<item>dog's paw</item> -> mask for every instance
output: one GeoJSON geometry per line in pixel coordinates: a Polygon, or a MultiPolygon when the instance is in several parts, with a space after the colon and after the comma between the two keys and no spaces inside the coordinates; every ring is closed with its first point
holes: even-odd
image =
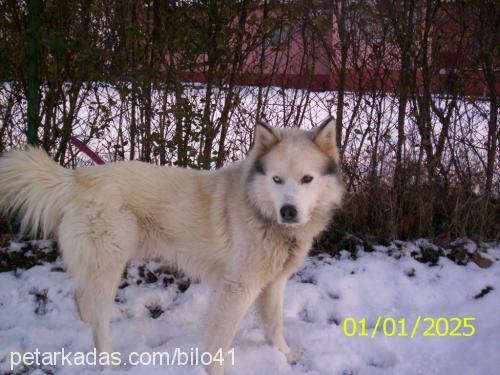
{"type": "Polygon", "coordinates": [[[285,355],[289,364],[293,365],[299,362],[304,352],[303,351],[303,350],[295,348],[289,348],[287,352],[285,352],[285,355]]]}

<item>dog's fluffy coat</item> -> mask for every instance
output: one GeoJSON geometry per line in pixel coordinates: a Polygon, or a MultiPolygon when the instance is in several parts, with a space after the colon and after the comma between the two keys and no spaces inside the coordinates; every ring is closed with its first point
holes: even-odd
{"type": "MultiPolygon", "coordinates": [[[[19,211],[23,214],[22,227],[45,236],[56,234],[67,266],[77,281],[76,301],[81,318],[91,324],[96,348],[102,352],[112,352],[109,325],[114,298],[125,264],[133,257],[160,257],[176,265],[190,276],[211,282],[216,287],[207,328],[207,351],[216,352],[220,347],[225,352],[230,346],[237,329],[249,306],[256,300],[268,340],[291,359],[293,354],[284,339],[282,313],[285,284],[291,274],[297,270],[311,246],[312,241],[328,224],[333,209],[341,203],[342,189],[337,172],[339,162],[335,141],[334,119],[329,119],[316,129],[309,132],[293,129],[276,129],[263,124],[257,126],[253,148],[244,161],[210,172],[168,167],[158,167],[140,162],[121,162],[69,170],[56,165],[46,153],[36,148],[9,152],[0,159],[0,207],[8,212],[19,211]],[[280,206],[292,203],[297,209],[297,223],[282,223],[280,206]],[[303,174],[313,178],[313,182],[305,184],[303,174]]],[[[221,366],[214,366],[209,370],[213,373],[224,372],[221,366]]]]}

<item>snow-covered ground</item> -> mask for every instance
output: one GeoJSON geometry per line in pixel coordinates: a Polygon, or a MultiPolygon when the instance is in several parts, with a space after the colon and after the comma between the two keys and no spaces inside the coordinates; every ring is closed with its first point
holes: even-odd
{"type": "MultiPolygon", "coordinates": [[[[295,365],[289,365],[283,355],[266,343],[254,311],[248,314],[234,341],[235,365],[227,368],[227,374],[449,374],[500,374],[500,244],[478,248],[468,242],[463,248],[473,259],[472,253],[481,255],[463,266],[441,255],[434,266],[416,261],[424,240],[411,243],[399,243],[388,246],[373,246],[370,253],[359,249],[356,260],[344,250],[339,258],[324,254],[310,258],[288,284],[285,305],[285,335],[290,345],[304,352],[295,365]],[[422,335],[431,323],[422,321],[413,338],[397,335],[401,332],[400,325],[392,338],[383,334],[381,324],[374,337],[370,338],[378,317],[406,320],[406,332],[410,335],[417,316],[435,318],[474,318],[475,335],[468,337],[448,335],[444,337],[422,335]],[[347,336],[342,329],[346,318],[355,318],[358,322],[365,317],[368,337],[347,336]]],[[[131,352],[173,352],[177,346],[187,351],[200,345],[202,323],[211,294],[207,286],[170,275],[164,266],[153,261],[146,263],[134,263],[130,266],[116,298],[112,332],[115,350],[120,351],[123,358],[131,352]]],[[[87,352],[92,349],[90,328],[79,320],[73,298],[74,286],[71,278],[63,269],[61,260],[27,269],[0,273],[0,373],[9,372],[11,352],[41,351],[46,352],[65,350],[87,352]]],[[[205,374],[203,367],[129,366],[104,372],[111,374],[205,374]]],[[[54,368],[43,366],[19,368],[13,373],[97,374],[101,371],[98,367],[87,366],[54,368]]],[[[6,252],[10,254],[23,252],[22,245],[13,244],[6,252]]],[[[50,252],[50,243],[39,243],[42,252],[50,252]]],[[[469,333],[469,329],[462,327],[455,333],[469,333]]],[[[441,319],[440,331],[445,333],[445,321],[441,319]]],[[[458,322],[452,321],[449,330],[456,326],[458,322]]],[[[386,322],[389,332],[392,324],[386,322]]]]}

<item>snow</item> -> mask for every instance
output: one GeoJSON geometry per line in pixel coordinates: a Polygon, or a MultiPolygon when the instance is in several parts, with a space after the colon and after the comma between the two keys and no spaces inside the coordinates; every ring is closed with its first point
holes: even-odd
{"type": "MultiPolygon", "coordinates": [[[[338,258],[323,254],[309,258],[301,269],[288,283],[285,302],[285,335],[291,347],[299,349],[303,354],[297,364],[289,365],[283,354],[266,343],[254,310],[249,312],[233,343],[235,350],[235,366],[227,366],[227,374],[353,374],[498,374],[500,363],[500,244],[492,244],[486,248],[466,243],[462,244],[469,252],[480,251],[482,256],[493,261],[491,266],[482,269],[472,261],[461,267],[442,255],[435,266],[418,262],[409,254],[417,251],[426,240],[412,242],[372,246],[373,252],[358,251],[355,261],[346,250],[338,258]],[[379,316],[406,320],[406,330],[410,332],[417,317],[450,318],[474,317],[475,335],[471,337],[425,337],[421,334],[430,323],[422,324],[414,337],[384,336],[379,327],[373,340],[370,336],[379,316]],[[343,320],[350,318],[366,319],[368,337],[346,336],[343,331],[343,320]],[[487,288],[490,292],[478,297],[487,288]]],[[[55,263],[47,263],[27,269],[0,273],[0,374],[10,371],[10,353],[39,350],[45,352],[60,350],[90,352],[92,347],[90,327],[79,320],[73,298],[74,284],[69,274],[61,271],[62,264],[59,258],[55,263]]],[[[186,351],[201,345],[202,322],[206,314],[211,291],[204,284],[192,283],[186,291],[186,278],[169,276],[151,277],[145,282],[140,282],[142,274],[160,269],[161,263],[152,261],[147,263],[133,262],[118,293],[111,326],[114,348],[125,358],[130,352],[173,351],[178,347],[186,351]],[[155,308],[159,315],[154,319],[151,315],[155,308]]],[[[205,374],[203,366],[130,366],[103,371],[98,366],[56,367],[56,374],[205,374]]],[[[50,367],[29,368],[31,374],[46,374],[50,367]]],[[[11,251],[23,251],[19,244],[13,244],[11,251]]]]}

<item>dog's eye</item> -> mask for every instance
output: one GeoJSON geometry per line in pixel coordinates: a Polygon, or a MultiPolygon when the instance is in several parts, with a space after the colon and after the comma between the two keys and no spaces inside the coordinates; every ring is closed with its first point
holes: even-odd
{"type": "Polygon", "coordinates": [[[304,184],[309,184],[313,179],[313,177],[309,175],[304,175],[301,180],[301,183],[304,184]]]}
{"type": "Polygon", "coordinates": [[[274,176],[273,179],[273,181],[277,184],[281,184],[283,183],[282,179],[278,176],[274,176]]]}

